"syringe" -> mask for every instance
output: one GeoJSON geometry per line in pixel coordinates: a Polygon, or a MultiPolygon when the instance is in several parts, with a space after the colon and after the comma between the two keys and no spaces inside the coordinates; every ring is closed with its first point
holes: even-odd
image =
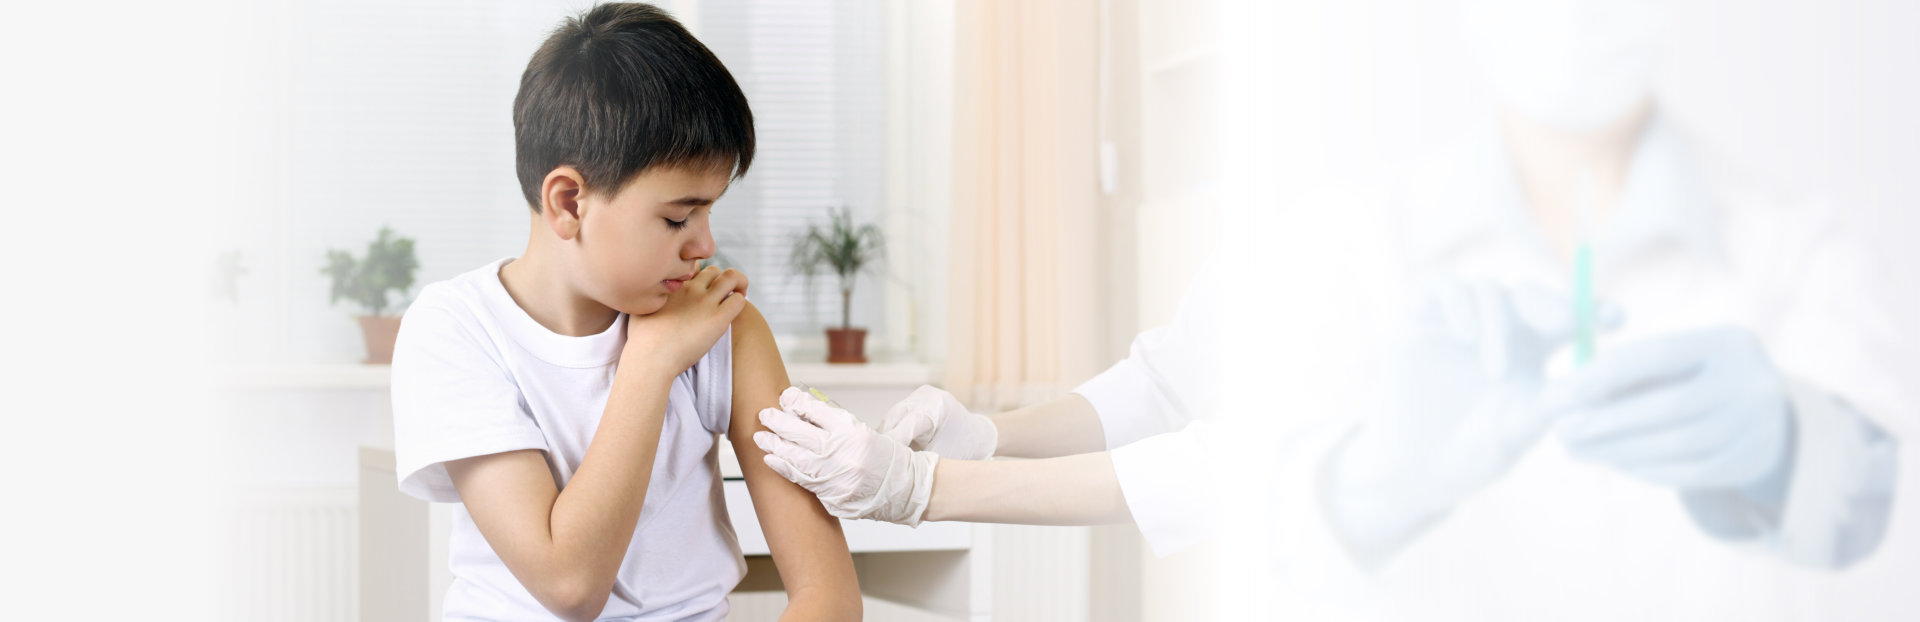
{"type": "Polygon", "coordinates": [[[831,399],[828,395],[816,388],[803,382],[795,381],[792,386],[796,388],[800,389],[820,401],[836,408],[841,408],[839,404],[831,399]]]}
{"type": "Polygon", "coordinates": [[[1595,216],[1595,196],[1590,171],[1583,171],[1578,180],[1576,213],[1577,239],[1573,257],[1573,279],[1572,284],[1575,328],[1573,357],[1576,364],[1583,365],[1589,362],[1594,355],[1597,314],[1594,292],[1592,238],[1595,216]]]}

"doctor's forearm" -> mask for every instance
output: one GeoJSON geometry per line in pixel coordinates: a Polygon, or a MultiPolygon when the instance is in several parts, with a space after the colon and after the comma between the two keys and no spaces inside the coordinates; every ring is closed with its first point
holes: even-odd
{"type": "Polygon", "coordinates": [[[1050,458],[1105,451],[1105,434],[1099,418],[1091,403],[1079,394],[1070,394],[1059,399],[990,416],[997,430],[998,438],[995,455],[1005,457],[1032,458],[1050,458]]]}
{"type": "Polygon", "coordinates": [[[942,460],[936,466],[932,489],[924,516],[925,520],[1050,525],[1091,525],[1125,523],[1132,520],[1107,452],[1034,460],[1000,460],[984,461],[942,460]]]}

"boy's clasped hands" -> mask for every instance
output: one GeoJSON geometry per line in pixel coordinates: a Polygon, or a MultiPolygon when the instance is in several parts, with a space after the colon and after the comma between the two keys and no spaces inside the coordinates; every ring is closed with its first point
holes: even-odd
{"type": "Polygon", "coordinates": [[[698,363],[711,349],[745,307],[748,278],[740,271],[709,266],[698,272],[679,289],[668,295],[667,303],[655,313],[629,316],[621,361],[668,366],[669,376],[676,376],[698,363]]]}

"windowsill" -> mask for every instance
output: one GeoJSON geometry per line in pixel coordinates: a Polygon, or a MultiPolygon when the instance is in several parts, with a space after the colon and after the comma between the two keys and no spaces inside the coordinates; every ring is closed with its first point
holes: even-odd
{"type": "Polygon", "coordinates": [[[936,382],[936,374],[932,367],[909,354],[883,352],[869,353],[869,361],[865,363],[843,364],[827,363],[825,351],[802,349],[782,354],[790,379],[814,385],[841,387],[912,387],[936,382]]]}
{"type": "Polygon", "coordinates": [[[216,367],[210,382],[214,389],[265,391],[278,390],[385,390],[389,387],[390,366],[352,363],[318,363],[314,364],[274,365],[239,367],[216,367]]]}
{"type": "MultiPolygon", "coordinates": [[[[389,386],[390,366],[349,363],[331,363],[216,368],[210,384],[215,389],[253,391],[296,390],[386,390],[389,386]]],[[[841,387],[912,387],[936,382],[936,374],[932,367],[908,355],[893,353],[873,353],[868,364],[826,364],[824,352],[802,350],[784,355],[789,378],[814,385],[841,387]]]]}

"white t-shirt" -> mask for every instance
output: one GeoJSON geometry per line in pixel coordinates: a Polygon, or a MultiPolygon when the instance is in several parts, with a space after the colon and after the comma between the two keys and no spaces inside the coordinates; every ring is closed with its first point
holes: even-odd
{"type": "MultiPolygon", "coordinates": [[[[600,334],[582,337],[559,336],[537,323],[511,299],[498,277],[509,257],[446,281],[426,286],[404,316],[393,359],[392,391],[397,471],[402,492],[433,502],[460,502],[444,466],[446,461],[523,449],[541,449],[556,481],[563,490],[585,456],[605,407],[625,337],[626,315],[600,334]]],[[[726,512],[717,463],[717,436],[728,431],[731,390],[730,330],[696,365],[674,379],[644,506],[604,611],[602,620],[719,620],[727,613],[726,597],[745,573],[745,564],[726,512]]],[[[519,582],[484,539],[463,504],[454,507],[450,552],[453,581],[443,606],[446,620],[554,620],[519,582]]]]}

